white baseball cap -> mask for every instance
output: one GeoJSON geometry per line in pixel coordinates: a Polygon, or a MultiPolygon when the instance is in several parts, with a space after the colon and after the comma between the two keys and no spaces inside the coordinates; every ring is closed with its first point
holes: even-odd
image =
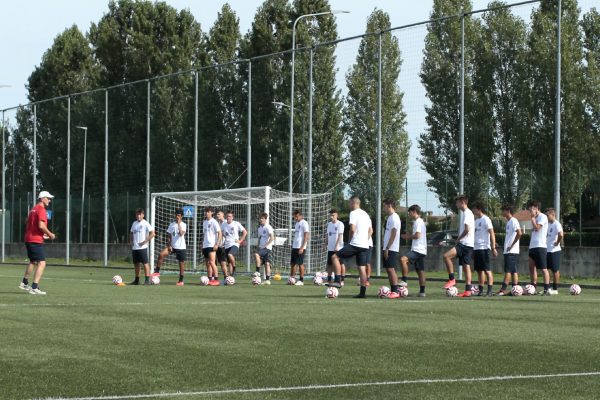
{"type": "Polygon", "coordinates": [[[47,198],[51,199],[55,197],[52,195],[47,191],[41,191],[39,194],[38,199],[47,198]]]}

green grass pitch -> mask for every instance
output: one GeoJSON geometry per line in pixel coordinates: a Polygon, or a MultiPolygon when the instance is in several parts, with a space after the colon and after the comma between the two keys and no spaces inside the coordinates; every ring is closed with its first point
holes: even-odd
{"type": "Polygon", "coordinates": [[[386,301],[375,296],[377,288],[388,281],[375,281],[366,300],[352,299],[357,290],[353,278],[335,300],[325,299],[323,286],[286,287],[282,281],[268,287],[252,287],[249,277],[240,276],[234,287],[199,287],[197,275],[189,275],[185,287],[175,287],[175,276],[163,275],[161,286],[115,287],[110,277],[120,273],[128,283],[133,270],[48,267],[41,286],[48,296],[32,296],[17,289],[23,266],[0,266],[0,399],[88,398],[93,399],[352,399],[453,399],[510,398],[597,399],[600,395],[600,291],[587,289],[579,296],[570,296],[564,288],[558,296],[545,297],[450,299],[444,296],[440,282],[430,282],[427,299],[413,297],[416,282],[409,282],[410,298],[386,301]]]}

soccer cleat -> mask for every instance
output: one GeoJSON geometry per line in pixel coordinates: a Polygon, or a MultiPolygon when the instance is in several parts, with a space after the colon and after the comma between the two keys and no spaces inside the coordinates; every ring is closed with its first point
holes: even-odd
{"type": "Polygon", "coordinates": [[[426,297],[426,293],[420,293],[419,292],[418,297],[426,297]]]}
{"type": "Polygon", "coordinates": [[[398,286],[403,287],[407,287],[407,282],[401,280],[398,282],[398,286]]]}
{"type": "Polygon", "coordinates": [[[184,282],[182,281],[178,281],[176,284],[176,286],[184,286],[184,282]]]}
{"type": "Polygon", "coordinates": [[[483,297],[487,296],[486,293],[485,293],[481,291],[477,294],[477,297],[483,297]]]}
{"type": "Polygon", "coordinates": [[[137,285],[141,284],[139,282],[139,280],[134,280],[134,281],[129,284],[132,285],[137,285]]]}
{"type": "Polygon", "coordinates": [[[542,294],[542,296],[551,296],[550,290],[544,290],[542,294]]]}
{"type": "Polygon", "coordinates": [[[27,284],[23,284],[25,283],[21,282],[18,287],[19,287],[19,289],[26,291],[28,291],[32,288],[27,284]]]}
{"type": "Polygon", "coordinates": [[[151,277],[158,276],[160,277],[160,272],[155,271],[155,272],[150,275],[151,277]]]}
{"type": "Polygon", "coordinates": [[[41,291],[39,288],[34,288],[36,289],[31,288],[28,292],[33,295],[46,295],[46,292],[41,291]]]}
{"type": "Polygon", "coordinates": [[[472,292],[470,290],[466,290],[463,292],[458,294],[457,297],[470,297],[472,296],[472,292]]]}
{"type": "Polygon", "coordinates": [[[451,279],[450,281],[449,279],[443,287],[445,289],[447,289],[456,285],[456,281],[455,279],[451,279]]]}
{"type": "Polygon", "coordinates": [[[558,290],[556,289],[550,289],[549,291],[551,295],[558,295],[558,290]]]}
{"type": "Polygon", "coordinates": [[[303,281],[299,281],[301,280],[298,281],[293,285],[298,286],[304,286],[304,285],[303,281]]]}
{"type": "Polygon", "coordinates": [[[356,294],[358,295],[354,295],[353,298],[366,298],[366,295],[362,294],[356,294]]]}
{"type": "Polygon", "coordinates": [[[400,294],[397,292],[390,292],[387,297],[387,298],[391,299],[395,299],[400,298],[400,294]]]}
{"type": "Polygon", "coordinates": [[[271,281],[270,280],[266,280],[262,282],[261,285],[271,285],[271,281]]]}
{"type": "Polygon", "coordinates": [[[345,284],[345,282],[343,281],[342,282],[341,280],[340,285],[342,288],[345,284]]]}
{"type": "Polygon", "coordinates": [[[211,286],[220,286],[221,284],[219,280],[216,279],[214,280],[209,281],[208,285],[211,286]]]}
{"type": "Polygon", "coordinates": [[[485,297],[493,297],[495,294],[492,292],[487,292],[485,295],[485,297]]]}
{"type": "Polygon", "coordinates": [[[144,281],[143,285],[151,285],[151,282],[149,281],[144,281]]]}
{"type": "Polygon", "coordinates": [[[507,295],[507,291],[502,289],[500,290],[495,294],[498,296],[505,296],[507,295]]]}

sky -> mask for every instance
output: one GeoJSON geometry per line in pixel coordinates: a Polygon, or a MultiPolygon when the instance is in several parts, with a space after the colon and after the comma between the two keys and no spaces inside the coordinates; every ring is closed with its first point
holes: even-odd
{"type": "MultiPolygon", "coordinates": [[[[33,70],[40,62],[44,53],[51,45],[55,36],[74,24],[87,33],[91,22],[97,22],[107,10],[107,0],[0,0],[0,56],[0,109],[27,103],[26,80],[33,70]]],[[[407,115],[407,129],[412,143],[409,163],[407,204],[419,203],[422,208],[438,213],[442,212],[436,197],[424,186],[428,176],[419,166],[416,139],[425,128],[424,107],[427,101],[418,76],[422,59],[423,41],[426,31],[424,26],[404,30],[397,33],[403,58],[403,62],[399,85],[404,94],[404,108],[407,115]]],[[[358,35],[365,31],[367,17],[377,7],[389,13],[392,26],[396,27],[427,20],[432,6],[433,0],[330,0],[332,9],[347,10],[351,13],[337,15],[338,34],[340,38],[358,35]]],[[[187,0],[167,0],[167,3],[178,9],[188,8],[199,22],[206,33],[210,28],[225,1],[187,0]]],[[[359,40],[338,45],[336,52],[338,72],[337,79],[343,94],[345,82],[344,76],[354,61],[359,40]]],[[[262,0],[231,0],[227,1],[238,15],[242,34],[249,30],[256,10],[261,5],[262,0]]],[[[487,0],[473,0],[474,9],[486,8],[487,0]]],[[[531,6],[518,8],[518,14],[527,17],[531,11],[531,6]]]]}

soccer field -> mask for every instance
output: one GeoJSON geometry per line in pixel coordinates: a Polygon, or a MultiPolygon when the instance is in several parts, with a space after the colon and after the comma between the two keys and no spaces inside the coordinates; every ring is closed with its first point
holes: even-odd
{"type": "MultiPolygon", "coordinates": [[[[49,267],[41,286],[48,296],[31,296],[17,288],[24,267],[0,266],[0,399],[86,398],[91,399],[267,399],[510,398],[599,398],[600,389],[600,291],[585,288],[581,296],[570,296],[564,288],[559,296],[545,297],[449,299],[443,295],[440,282],[429,283],[428,297],[391,300],[376,299],[376,288],[388,281],[375,281],[364,300],[350,298],[358,289],[347,285],[336,300],[325,299],[323,286],[290,287],[279,281],[270,287],[252,287],[249,277],[240,276],[234,287],[199,287],[198,276],[188,276],[186,287],[175,287],[175,276],[163,276],[161,286],[112,286],[111,277],[117,273],[130,281],[132,270],[49,267]]],[[[415,289],[415,281],[410,281],[409,288],[415,289]]]]}

